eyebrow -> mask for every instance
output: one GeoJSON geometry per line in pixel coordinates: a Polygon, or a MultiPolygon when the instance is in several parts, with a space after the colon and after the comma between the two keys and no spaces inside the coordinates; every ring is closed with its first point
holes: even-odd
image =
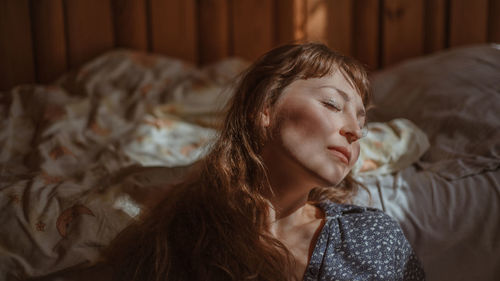
{"type": "MultiPolygon", "coordinates": [[[[334,90],[339,93],[346,102],[350,102],[351,101],[347,93],[333,86],[329,85],[324,85],[326,86],[321,86],[318,88],[329,88],[334,90]]],[[[366,112],[364,109],[360,109],[359,111],[358,109],[357,115],[364,117],[366,116],[366,112]]]]}

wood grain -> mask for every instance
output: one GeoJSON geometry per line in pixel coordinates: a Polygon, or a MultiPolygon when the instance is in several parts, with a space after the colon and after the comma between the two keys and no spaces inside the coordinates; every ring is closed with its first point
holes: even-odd
{"type": "Polygon", "coordinates": [[[410,1],[402,0],[385,0],[383,11],[382,66],[390,65],[405,59],[423,54],[424,27],[423,18],[423,0],[414,0],[410,1]]]}
{"type": "Polygon", "coordinates": [[[446,4],[446,0],[425,0],[425,12],[424,10],[425,22],[424,49],[425,53],[430,53],[444,49],[446,46],[446,21],[447,17],[446,4]]]}
{"type": "Polygon", "coordinates": [[[353,52],[352,42],[353,40],[353,1],[349,0],[330,0],[326,2],[327,6],[327,17],[326,40],[328,45],[335,50],[347,55],[351,56],[353,52]]]}
{"type": "Polygon", "coordinates": [[[305,40],[306,36],[306,4],[305,0],[276,0],[275,25],[276,25],[275,42],[278,45],[294,42],[300,42],[305,40]]]}
{"type": "Polygon", "coordinates": [[[488,25],[488,41],[491,42],[500,43],[500,0],[490,0],[489,4],[488,25]]]}
{"type": "Polygon", "coordinates": [[[315,42],[320,42],[328,45],[327,35],[328,23],[327,16],[328,18],[328,9],[327,0],[306,0],[306,36],[307,40],[315,42]]]}
{"type": "Polygon", "coordinates": [[[92,58],[117,46],[161,53],[193,62],[209,63],[228,56],[236,55],[252,60],[276,45],[297,41],[321,41],[342,52],[353,56],[373,69],[393,64],[404,59],[460,45],[488,42],[500,42],[500,0],[331,0],[0,0],[0,89],[7,89],[17,84],[36,81],[48,84],[71,67],[77,67],[92,58]]]}
{"type": "Polygon", "coordinates": [[[227,0],[199,0],[199,53],[200,63],[204,64],[216,61],[229,56],[229,6],[227,0]]]}
{"type": "Polygon", "coordinates": [[[112,2],[115,38],[117,47],[124,47],[144,51],[148,50],[147,12],[147,5],[146,0],[113,0],[112,2]]]}
{"type": "Polygon", "coordinates": [[[196,10],[196,5],[197,1],[193,0],[150,0],[151,21],[152,51],[185,60],[194,63],[198,63],[198,44],[197,40],[198,36],[198,20],[196,10]]]}
{"type": "Polygon", "coordinates": [[[76,67],[93,58],[114,47],[114,41],[112,17],[111,6],[110,0],[72,0],[70,1],[65,1],[65,7],[67,27],[66,26],[68,41],[69,66],[72,68],[76,67]]]}
{"type": "Polygon", "coordinates": [[[479,43],[487,42],[488,29],[487,25],[488,21],[488,0],[476,0],[472,1],[468,0],[454,0],[450,2],[450,39],[449,37],[450,47],[479,43]]]}
{"type": "Polygon", "coordinates": [[[274,46],[275,31],[274,28],[274,7],[272,1],[264,0],[240,0],[232,2],[232,36],[233,55],[240,56],[249,60],[254,60],[274,46]]]}
{"type": "Polygon", "coordinates": [[[380,20],[379,16],[380,12],[380,0],[363,0],[361,1],[355,1],[353,8],[353,56],[366,65],[371,70],[378,69],[380,65],[379,54],[380,49],[379,47],[381,38],[380,37],[380,20]]]}
{"type": "Polygon", "coordinates": [[[31,33],[30,10],[28,0],[0,0],[0,90],[7,90],[16,85],[22,83],[29,83],[35,81],[35,72],[31,33]]]}
{"type": "Polygon", "coordinates": [[[43,83],[51,82],[66,71],[68,66],[67,61],[67,56],[65,32],[63,0],[38,0],[32,2],[32,9],[33,31],[35,47],[36,71],[37,81],[43,83]]]}

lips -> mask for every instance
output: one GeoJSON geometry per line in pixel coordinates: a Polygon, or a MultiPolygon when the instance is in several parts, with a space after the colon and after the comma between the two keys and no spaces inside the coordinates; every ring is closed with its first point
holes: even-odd
{"type": "Polygon", "coordinates": [[[339,157],[340,160],[347,164],[350,162],[351,153],[350,152],[346,147],[338,146],[332,146],[327,148],[334,154],[339,157]]]}

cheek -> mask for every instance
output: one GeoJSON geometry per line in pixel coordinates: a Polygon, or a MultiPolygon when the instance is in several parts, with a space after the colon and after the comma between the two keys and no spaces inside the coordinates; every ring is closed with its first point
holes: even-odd
{"type": "Polygon", "coordinates": [[[355,142],[352,146],[351,163],[350,162],[351,167],[356,163],[359,157],[360,151],[360,146],[359,142],[355,142]]]}
{"type": "Polygon", "coordinates": [[[283,148],[296,157],[300,159],[307,158],[317,153],[318,149],[324,146],[325,133],[329,130],[323,119],[312,107],[302,104],[302,106],[289,106],[286,111],[282,110],[277,115],[275,119],[274,126],[272,126],[272,139],[277,142],[280,143],[283,148]]]}
{"type": "Polygon", "coordinates": [[[279,125],[283,129],[294,131],[298,135],[308,138],[322,134],[326,133],[332,130],[330,120],[327,120],[324,115],[315,107],[311,105],[305,104],[301,104],[296,107],[292,107],[282,115],[277,118],[280,119],[279,125]]]}

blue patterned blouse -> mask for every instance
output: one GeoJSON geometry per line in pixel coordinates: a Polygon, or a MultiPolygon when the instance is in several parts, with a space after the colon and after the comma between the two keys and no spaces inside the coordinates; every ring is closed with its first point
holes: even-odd
{"type": "Polygon", "coordinates": [[[336,204],[328,201],[317,204],[326,213],[326,221],[320,233],[304,277],[304,281],[343,280],[425,280],[424,272],[415,254],[396,221],[381,211],[376,209],[350,205],[336,204]]]}

